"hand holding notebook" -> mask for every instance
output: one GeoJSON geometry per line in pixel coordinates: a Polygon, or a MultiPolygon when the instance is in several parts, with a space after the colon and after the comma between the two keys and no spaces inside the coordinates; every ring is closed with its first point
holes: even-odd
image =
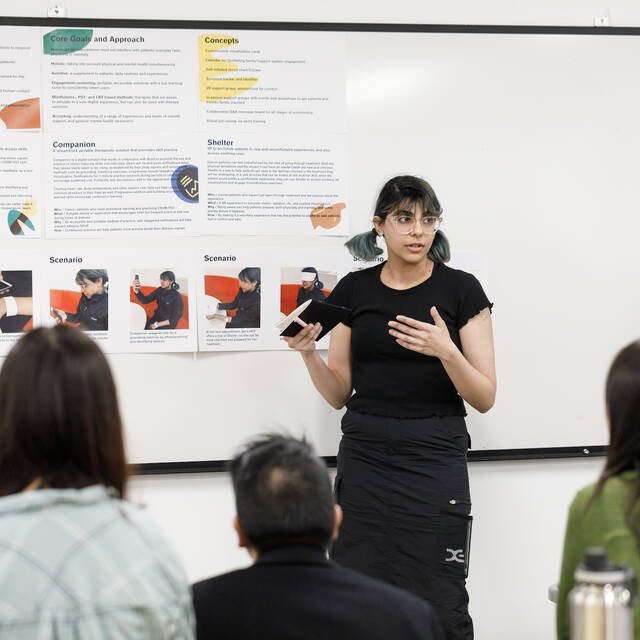
{"type": "Polygon", "coordinates": [[[280,335],[286,337],[293,337],[304,327],[310,324],[320,323],[322,326],[322,330],[316,338],[316,341],[320,339],[325,335],[339,323],[348,318],[350,310],[348,308],[316,300],[308,300],[297,308],[276,324],[276,328],[282,329],[280,335]]]}

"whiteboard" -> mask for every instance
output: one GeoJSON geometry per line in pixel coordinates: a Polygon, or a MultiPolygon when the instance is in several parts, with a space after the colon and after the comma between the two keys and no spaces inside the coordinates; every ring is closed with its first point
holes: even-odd
{"type": "MultiPolygon", "coordinates": [[[[347,87],[349,147],[349,205],[352,233],[368,229],[374,201],[380,186],[391,176],[408,172],[424,176],[434,187],[445,210],[445,230],[455,251],[471,251],[485,256],[489,271],[485,287],[494,307],[498,392],[495,408],[482,415],[469,408],[468,426],[474,450],[504,450],[601,445],[607,441],[602,398],[606,369],[617,350],[640,335],[640,303],[636,249],[640,220],[635,210],[635,149],[639,140],[640,91],[634,81],[634,61],[640,58],[640,38],[635,36],[522,33],[444,33],[368,32],[364,29],[347,33],[347,87]]],[[[245,439],[276,428],[309,437],[323,456],[336,455],[341,412],[331,409],[314,390],[298,354],[287,352],[110,355],[125,423],[129,458],[137,464],[227,460],[245,439]]],[[[127,238],[117,242],[124,247],[192,248],[203,243],[197,238],[127,238]]],[[[297,238],[216,237],[218,247],[299,246],[297,238]]],[[[73,248],[73,240],[34,240],[29,247],[73,248]]],[[[314,246],[339,247],[343,238],[316,238],[314,246]]],[[[84,246],[112,247],[110,240],[83,240],[84,246]]]]}

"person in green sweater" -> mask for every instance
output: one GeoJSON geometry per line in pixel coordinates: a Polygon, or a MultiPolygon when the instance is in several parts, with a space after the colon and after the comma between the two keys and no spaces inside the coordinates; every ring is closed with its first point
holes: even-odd
{"type": "MultiPolygon", "coordinates": [[[[624,348],[613,361],[606,382],[605,397],[610,436],[605,466],[598,481],[578,492],[569,509],[558,594],[557,617],[557,640],[570,640],[568,594],[574,586],[574,571],[582,563],[585,549],[589,547],[602,547],[606,549],[610,562],[627,564],[640,578],[640,341],[636,341],[624,348]]],[[[640,640],[640,601],[635,604],[634,619],[634,639],[640,640]]]]}

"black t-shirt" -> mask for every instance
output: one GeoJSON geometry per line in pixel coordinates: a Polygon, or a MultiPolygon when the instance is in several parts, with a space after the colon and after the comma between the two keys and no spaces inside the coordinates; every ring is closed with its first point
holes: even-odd
{"type": "Polygon", "coordinates": [[[260,315],[261,295],[259,290],[254,290],[245,292],[239,289],[237,294],[233,301],[228,303],[218,303],[218,309],[225,310],[237,309],[236,314],[232,317],[231,322],[226,325],[226,328],[260,328],[260,315]]]}
{"type": "Polygon", "coordinates": [[[461,349],[459,330],[474,316],[484,309],[492,306],[477,279],[471,274],[435,262],[431,278],[420,284],[405,290],[391,289],[379,280],[383,264],[351,273],[340,280],[326,301],[352,309],[346,324],[351,327],[352,371],[354,394],[347,403],[348,408],[361,413],[398,417],[427,417],[437,415],[466,415],[463,402],[438,358],[417,353],[399,346],[389,332],[388,322],[398,315],[404,315],[434,325],[430,310],[434,304],[446,324],[453,342],[461,349]]]}
{"type": "Polygon", "coordinates": [[[89,331],[108,331],[108,292],[100,294],[95,294],[90,298],[82,294],[78,303],[77,308],[75,313],[67,313],[67,321],[73,323],[79,323],[82,330],[89,331]]]}
{"type": "Polygon", "coordinates": [[[158,287],[148,295],[145,295],[140,292],[133,292],[144,305],[156,300],[157,306],[152,317],[148,319],[147,326],[154,322],[162,322],[169,319],[169,326],[163,325],[160,329],[175,329],[184,312],[184,305],[181,294],[174,288],[165,289],[158,287]]]}

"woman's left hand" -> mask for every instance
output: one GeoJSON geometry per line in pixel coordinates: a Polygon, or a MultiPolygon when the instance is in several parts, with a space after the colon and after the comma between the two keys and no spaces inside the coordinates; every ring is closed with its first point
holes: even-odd
{"type": "Polygon", "coordinates": [[[396,316],[396,320],[388,323],[390,327],[389,332],[400,346],[416,352],[442,359],[447,358],[456,347],[450,337],[447,326],[439,314],[434,305],[430,311],[436,325],[419,321],[409,317],[400,315],[396,316]]]}

